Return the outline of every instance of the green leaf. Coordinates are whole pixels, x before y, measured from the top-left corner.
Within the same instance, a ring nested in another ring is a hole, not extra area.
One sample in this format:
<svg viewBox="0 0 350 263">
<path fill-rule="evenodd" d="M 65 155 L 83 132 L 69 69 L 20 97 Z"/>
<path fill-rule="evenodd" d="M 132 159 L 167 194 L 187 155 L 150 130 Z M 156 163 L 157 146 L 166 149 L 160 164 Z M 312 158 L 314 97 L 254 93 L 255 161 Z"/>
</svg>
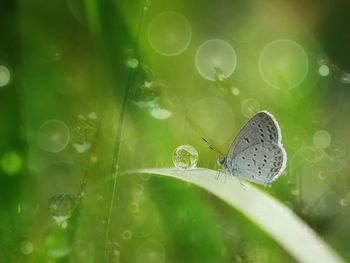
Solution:
<svg viewBox="0 0 350 263">
<path fill-rule="evenodd" d="M 299 262 L 325 262 L 329 263 L 334 262 L 344 262 L 344 260 L 330 247 L 304 222 L 288 208 L 278 200 L 257 188 L 248 182 L 244 182 L 245 187 L 240 183 L 238 179 L 230 176 L 223 183 L 215 179 L 218 172 L 214 170 L 201 168 L 188 170 L 181 170 L 173 168 L 161 168 L 159 169 L 143 169 L 127 172 L 130 173 L 142 173 L 167 176 L 176 178 L 196 185 L 210 192 L 241 212 L 248 218 L 260 227 L 273 238 L 292 256 Z"/>
</svg>

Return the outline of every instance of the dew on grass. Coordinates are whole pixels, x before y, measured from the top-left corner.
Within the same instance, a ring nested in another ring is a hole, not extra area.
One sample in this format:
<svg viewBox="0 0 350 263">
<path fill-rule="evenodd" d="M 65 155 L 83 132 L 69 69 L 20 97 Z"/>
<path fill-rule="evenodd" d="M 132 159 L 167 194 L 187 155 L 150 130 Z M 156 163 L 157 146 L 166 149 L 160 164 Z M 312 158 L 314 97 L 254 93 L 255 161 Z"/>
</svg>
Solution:
<svg viewBox="0 0 350 263">
<path fill-rule="evenodd" d="M 54 220 L 58 223 L 61 223 L 66 221 L 70 218 L 75 207 L 75 198 L 71 195 L 64 193 L 58 193 L 60 194 L 56 194 L 50 199 L 49 204 L 49 211 Z"/>
<path fill-rule="evenodd" d="M 174 150 L 173 157 L 173 162 L 174 166 L 180 169 L 192 169 L 196 167 L 198 160 L 199 156 L 197 150 L 193 147 L 189 145 L 182 145 L 178 147 Z"/>
</svg>

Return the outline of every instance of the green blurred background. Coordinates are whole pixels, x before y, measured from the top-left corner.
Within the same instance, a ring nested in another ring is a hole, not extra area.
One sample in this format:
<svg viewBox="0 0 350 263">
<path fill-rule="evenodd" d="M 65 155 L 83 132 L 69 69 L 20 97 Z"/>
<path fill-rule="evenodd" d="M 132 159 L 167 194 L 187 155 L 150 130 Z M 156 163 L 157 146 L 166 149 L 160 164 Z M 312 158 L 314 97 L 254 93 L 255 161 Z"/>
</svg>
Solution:
<svg viewBox="0 0 350 263">
<path fill-rule="evenodd" d="M 172 166 L 172 154 L 176 147 L 190 143 L 199 153 L 198 167 L 217 169 L 217 157 L 200 138 L 205 137 L 224 153 L 243 124 L 257 111 L 265 109 L 274 114 L 279 121 L 288 158 L 287 169 L 271 188 L 258 187 L 277 198 L 296 213 L 345 259 L 350 261 L 350 179 L 349 175 L 350 141 L 350 58 L 349 17 L 350 1 L 317 1 L 212 1 L 106 0 L 20 1 L 2 0 L 0 9 L 0 262 L 277 262 L 295 262 L 282 247 L 244 216 L 210 194 L 193 186 L 172 179 L 137 175 L 120 175 L 123 171 L 139 168 Z"/>
</svg>

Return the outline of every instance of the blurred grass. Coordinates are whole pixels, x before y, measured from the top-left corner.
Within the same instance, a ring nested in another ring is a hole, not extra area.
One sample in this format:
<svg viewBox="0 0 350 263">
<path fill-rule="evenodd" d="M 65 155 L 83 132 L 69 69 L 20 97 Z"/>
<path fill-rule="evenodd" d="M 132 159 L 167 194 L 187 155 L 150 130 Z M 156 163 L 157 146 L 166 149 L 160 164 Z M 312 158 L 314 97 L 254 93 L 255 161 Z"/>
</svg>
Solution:
<svg viewBox="0 0 350 263">
<path fill-rule="evenodd" d="M 161 120 L 152 116 L 147 108 L 140 108 L 131 102 L 127 105 L 122 134 L 119 170 L 125 170 L 149 167 L 170 167 L 172 151 L 181 144 L 192 144 L 199 152 L 199 167 L 216 168 L 216 154 L 209 151 L 199 138 L 203 135 L 225 153 L 233 137 L 248 118 L 247 102 L 254 100 L 260 106 L 252 110 L 266 109 L 272 112 L 279 121 L 289 158 L 287 172 L 267 191 L 293 210 L 331 246 L 346 259 L 350 259 L 348 248 L 350 233 L 348 221 L 350 196 L 349 191 L 349 84 L 341 82 L 341 74 L 349 70 L 349 57 L 347 33 L 349 3 L 345 1 L 330 1 L 299 3 L 292 1 L 258 3 L 251 1 L 189 1 L 89 1 L 71 0 L 60 2 L 37 1 L 2 1 L 0 11 L 0 64 L 6 66 L 11 72 L 10 84 L 0 88 L 0 159 L 5 160 L 9 153 L 19 154 L 23 164 L 15 174 L 9 174 L 5 168 L 0 170 L 1 204 L 0 221 L 0 262 L 88 262 L 87 258 L 97 262 L 105 262 L 105 251 L 114 262 L 277 262 L 294 260 L 266 234 L 240 214 L 202 191 L 178 182 L 146 177 L 119 178 L 111 225 L 111 242 L 106 249 L 104 242 L 106 217 L 111 199 L 110 175 L 115 137 L 123 97 L 129 84 L 134 96 L 131 101 L 145 99 L 137 93 L 146 81 L 159 83 L 156 93 L 163 107 L 173 113 L 169 119 Z M 282 38 L 293 39 L 304 48 L 308 56 L 309 70 L 303 83 L 294 89 L 273 89 L 264 82 L 259 73 L 258 61 L 261 50 L 270 42 Z M 148 40 L 148 26 L 154 17 L 165 11 L 175 11 L 187 18 L 192 28 L 192 38 L 189 46 L 183 53 L 173 57 L 163 56 L 154 51 Z M 222 82 L 211 82 L 199 76 L 194 64 L 194 54 L 201 43 L 210 38 L 222 38 L 231 44 L 238 55 L 237 67 L 232 76 Z M 58 229 L 48 210 L 48 203 L 52 195 L 59 193 L 76 194 L 92 157 L 97 160 L 90 168 L 86 194 L 65 230 Z M 72 134 L 68 146 L 61 152 L 50 154 L 39 147 L 38 136 L 41 125 L 51 119 L 58 119 L 66 124 Z M 79 121 L 78 115 L 85 115 L 96 111 L 101 131 L 96 139 L 96 152 L 77 153 L 73 145 L 79 137 L 73 136 Z M 332 141 L 328 147 L 320 149 L 314 145 L 314 135 L 321 130 L 328 132 Z M 318 57 L 328 54 L 331 73 L 327 78 L 318 75 Z M 132 53 L 140 65 L 134 70 L 124 66 Z M 23 245 L 28 240 L 33 246 L 33 251 L 24 254 Z M 53 250 L 69 253 L 60 258 L 51 255 Z M 130 204 L 139 203 L 140 213 L 133 213 Z M 232 87 L 239 90 L 239 96 L 232 95 Z M 141 31 L 137 34 L 142 12 Z M 136 41 L 140 47 L 134 51 Z M 152 249 L 156 252 L 152 261 Z M 128 84 L 129 73 L 132 77 Z"/>
</svg>

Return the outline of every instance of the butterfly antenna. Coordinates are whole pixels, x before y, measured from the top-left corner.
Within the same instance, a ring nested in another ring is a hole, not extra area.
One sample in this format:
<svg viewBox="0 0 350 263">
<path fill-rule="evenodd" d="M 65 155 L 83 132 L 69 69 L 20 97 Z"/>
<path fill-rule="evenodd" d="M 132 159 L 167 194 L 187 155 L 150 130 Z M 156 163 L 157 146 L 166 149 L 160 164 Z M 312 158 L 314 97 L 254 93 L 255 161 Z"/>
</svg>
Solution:
<svg viewBox="0 0 350 263">
<path fill-rule="evenodd" d="M 210 149 L 223 156 L 225 155 L 211 145 L 205 138 L 201 137 L 203 141 L 207 143 Z"/>
</svg>

